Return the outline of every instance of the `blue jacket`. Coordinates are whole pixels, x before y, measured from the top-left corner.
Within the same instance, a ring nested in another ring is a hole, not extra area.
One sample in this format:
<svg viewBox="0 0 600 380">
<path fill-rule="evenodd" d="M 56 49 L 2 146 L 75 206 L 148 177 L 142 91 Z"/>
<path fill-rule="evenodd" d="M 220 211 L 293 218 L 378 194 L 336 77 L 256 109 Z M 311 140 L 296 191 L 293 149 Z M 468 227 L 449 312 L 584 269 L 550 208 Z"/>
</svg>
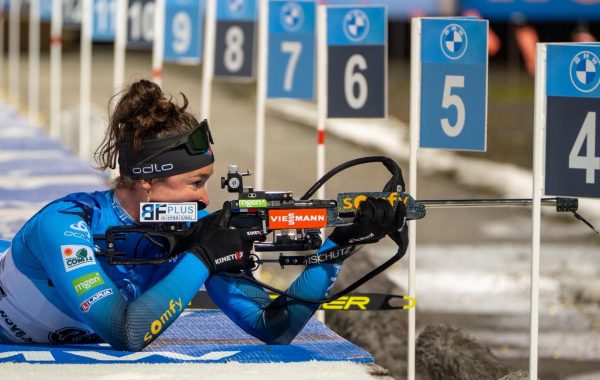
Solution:
<svg viewBox="0 0 600 380">
<path fill-rule="evenodd" d="M 120 205 L 113 190 L 100 192 L 71 194 L 48 205 L 30 219 L 15 236 L 9 249 L 0 255 L 0 341 L 22 343 L 79 343 L 104 341 L 121 350 L 136 351 L 151 343 L 176 320 L 203 284 L 214 302 L 243 330 L 269 344 L 287 344 L 296 336 L 317 309 L 317 305 L 298 302 L 280 297 L 273 302 L 263 289 L 247 280 L 220 275 L 211 276 L 202 261 L 191 253 L 184 253 L 162 265 L 110 265 L 105 257 L 95 255 L 105 242 L 94 240 L 93 235 L 103 235 L 108 227 L 137 224 Z M 323 298 L 338 276 L 340 266 L 333 264 L 321 264 L 307 267 L 288 289 L 292 294 L 311 299 Z M 120 249 L 132 254 L 135 250 L 134 240 L 122 242 Z M 142 248 L 145 257 L 155 254 L 155 246 Z M 332 243 L 327 241 L 322 248 L 328 248 Z"/>
</svg>

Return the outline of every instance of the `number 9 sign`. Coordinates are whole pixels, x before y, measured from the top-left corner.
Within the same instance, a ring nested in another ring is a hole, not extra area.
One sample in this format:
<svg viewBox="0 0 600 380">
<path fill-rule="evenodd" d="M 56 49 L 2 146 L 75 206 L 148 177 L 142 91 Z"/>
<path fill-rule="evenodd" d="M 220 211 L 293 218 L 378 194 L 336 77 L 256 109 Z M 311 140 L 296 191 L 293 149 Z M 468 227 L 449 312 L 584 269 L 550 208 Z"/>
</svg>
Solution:
<svg viewBox="0 0 600 380">
<path fill-rule="evenodd" d="M 232 77 L 240 79 L 251 79 L 254 75 L 254 65 L 257 12 L 256 0 L 219 0 L 217 3 L 217 18 L 216 35 L 215 58 L 215 77 Z"/>
<path fill-rule="evenodd" d="M 387 115 L 387 16 L 385 8 L 377 6 L 364 7 L 332 6 L 327 8 L 327 30 L 328 80 L 328 117 L 348 117 L 381 118 Z"/>
<path fill-rule="evenodd" d="M 203 28 L 204 0 L 179 0 L 179 1 L 166 1 L 165 30 L 164 59 L 169 62 L 196 64 L 200 62 L 201 56 Z"/>
</svg>

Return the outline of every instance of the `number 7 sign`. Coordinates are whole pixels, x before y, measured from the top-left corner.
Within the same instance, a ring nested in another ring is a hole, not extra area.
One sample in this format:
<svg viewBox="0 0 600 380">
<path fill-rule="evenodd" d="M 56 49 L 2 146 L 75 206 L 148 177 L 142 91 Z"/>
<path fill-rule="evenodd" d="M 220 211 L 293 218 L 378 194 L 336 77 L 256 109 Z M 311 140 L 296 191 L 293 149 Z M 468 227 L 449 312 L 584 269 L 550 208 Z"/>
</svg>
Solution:
<svg viewBox="0 0 600 380">
<path fill-rule="evenodd" d="M 314 98 L 315 54 L 315 1 L 308 1 L 270 0 L 269 5 L 269 37 L 268 80 L 267 98 L 293 98 L 310 100 Z"/>
</svg>

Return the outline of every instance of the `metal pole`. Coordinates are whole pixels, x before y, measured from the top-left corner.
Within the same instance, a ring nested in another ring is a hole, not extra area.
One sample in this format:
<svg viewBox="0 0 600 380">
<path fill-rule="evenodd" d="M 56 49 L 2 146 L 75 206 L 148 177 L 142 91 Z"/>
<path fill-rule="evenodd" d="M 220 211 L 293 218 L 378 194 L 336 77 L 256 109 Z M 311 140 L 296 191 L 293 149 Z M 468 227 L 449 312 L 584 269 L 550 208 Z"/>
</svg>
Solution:
<svg viewBox="0 0 600 380">
<path fill-rule="evenodd" d="M 215 47 L 216 35 L 216 0 L 207 0 L 206 4 L 205 23 L 204 54 L 202 66 L 203 65 L 201 95 L 201 118 L 211 121 L 210 117 L 212 82 L 214 74 Z"/>
<path fill-rule="evenodd" d="M 326 126 L 328 102 L 327 85 L 327 67 L 328 63 L 327 48 L 327 10 L 326 5 L 320 2 L 317 8 L 317 97 L 318 123 L 317 127 L 318 131 L 317 140 L 317 179 L 322 178 L 325 173 L 325 130 Z M 321 186 L 317 194 L 318 198 L 325 199 L 325 186 Z"/>
<path fill-rule="evenodd" d="M 20 62 L 20 16 L 21 0 L 10 0 L 9 21 L 9 103 L 19 111 L 20 95 L 20 82 L 19 84 L 20 76 L 19 70 Z"/>
<path fill-rule="evenodd" d="M 410 138 L 409 169 L 409 193 L 416 197 L 417 195 L 417 157 L 419 142 L 420 116 L 420 100 L 421 64 L 420 56 L 421 52 L 421 18 L 413 18 L 411 28 L 411 69 L 410 84 L 411 88 L 410 93 Z M 416 308 L 411 308 L 408 312 L 408 331 L 407 376 L 407 380 L 414 380 L 416 373 Z M 414 220 L 408 223 L 409 231 L 408 260 L 409 271 L 408 272 L 408 287 L 409 297 L 416 298 L 416 231 L 417 225 Z"/>
<path fill-rule="evenodd" d="M 255 150 L 255 188 L 260 189 L 264 189 L 264 160 L 265 154 L 264 150 L 265 144 L 265 127 L 266 129 L 265 115 L 267 88 L 266 84 L 267 78 L 268 40 L 268 36 L 269 4 L 268 0 L 262 0 L 258 3 L 259 7 L 258 62 L 257 89 L 256 129 Z"/>
<path fill-rule="evenodd" d="M 114 51 L 113 80 L 113 96 L 110 106 L 112 111 L 118 102 L 118 96 L 124 84 L 125 70 L 126 47 L 127 41 L 127 17 L 128 7 L 127 0 L 117 0 L 116 21 L 116 27 Z"/>
<path fill-rule="evenodd" d="M 157 0 L 155 4 L 156 4 L 154 16 L 154 34 L 152 54 L 152 77 L 154 82 L 158 85 L 162 87 L 163 83 L 162 79 L 165 35 L 165 26 L 166 0 Z"/>
<path fill-rule="evenodd" d="M 28 113 L 29 119 L 37 125 L 39 113 L 39 81 L 40 45 L 40 4 L 39 0 L 30 0 L 29 25 L 29 70 L 28 107 Z"/>
<path fill-rule="evenodd" d="M 61 135 L 61 99 L 62 87 L 61 83 L 62 63 L 62 27 L 63 23 L 62 4 L 62 0 L 53 0 L 52 7 L 51 36 L 50 80 L 50 132 L 51 136 L 58 139 Z"/>
<path fill-rule="evenodd" d="M 80 114 L 79 137 L 79 157 L 90 160 L 91 156 L 90 148 L 91 142 L 91 122 L 90 118 L 91 98 L 91 74 L 92 52 L 92 35 L 93 25 L 92 0 L 83 0 L 82 7 L 81 40 L 81 62 L 80 85 Z"/>
</svg>

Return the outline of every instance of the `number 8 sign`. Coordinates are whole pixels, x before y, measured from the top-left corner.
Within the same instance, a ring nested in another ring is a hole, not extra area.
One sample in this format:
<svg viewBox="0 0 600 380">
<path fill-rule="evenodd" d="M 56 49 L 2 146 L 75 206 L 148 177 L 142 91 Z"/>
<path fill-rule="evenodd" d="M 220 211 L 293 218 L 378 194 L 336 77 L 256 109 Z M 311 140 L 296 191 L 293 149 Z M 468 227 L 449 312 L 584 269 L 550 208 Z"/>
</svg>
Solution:
<svg viewBox="0 0 600 380">
<path fill-rule="evenodd" d="M 215 60 L 215 76 L 220 77 L 234 77 L 240 79 L 251 79 L 254 75 L 254 65 L 255 35 L 257 12 L 256 0 L 219 0 L 217 3 L 217 18 L 216 35 Z"/>
<path fill-rule="evenodd" d="M 387 17 L 385 8 L 376 6 L 367 7 L 332 6 L 327 8 L 328 74 L 328 117 L 357 117 L 372 118 L 385 117 L 387 112 Z"/>
<path fill-rule="evenodd" d="M 597 148 L 600 144 L 600 134 L 598 128 L 600 121 L 600 46 L 581 44 L 547 44 L 546 69 L 546 130 L 545 163 L 545 193 L 560 196 L 600 197 L 600 153 Z"/>
</svg>

